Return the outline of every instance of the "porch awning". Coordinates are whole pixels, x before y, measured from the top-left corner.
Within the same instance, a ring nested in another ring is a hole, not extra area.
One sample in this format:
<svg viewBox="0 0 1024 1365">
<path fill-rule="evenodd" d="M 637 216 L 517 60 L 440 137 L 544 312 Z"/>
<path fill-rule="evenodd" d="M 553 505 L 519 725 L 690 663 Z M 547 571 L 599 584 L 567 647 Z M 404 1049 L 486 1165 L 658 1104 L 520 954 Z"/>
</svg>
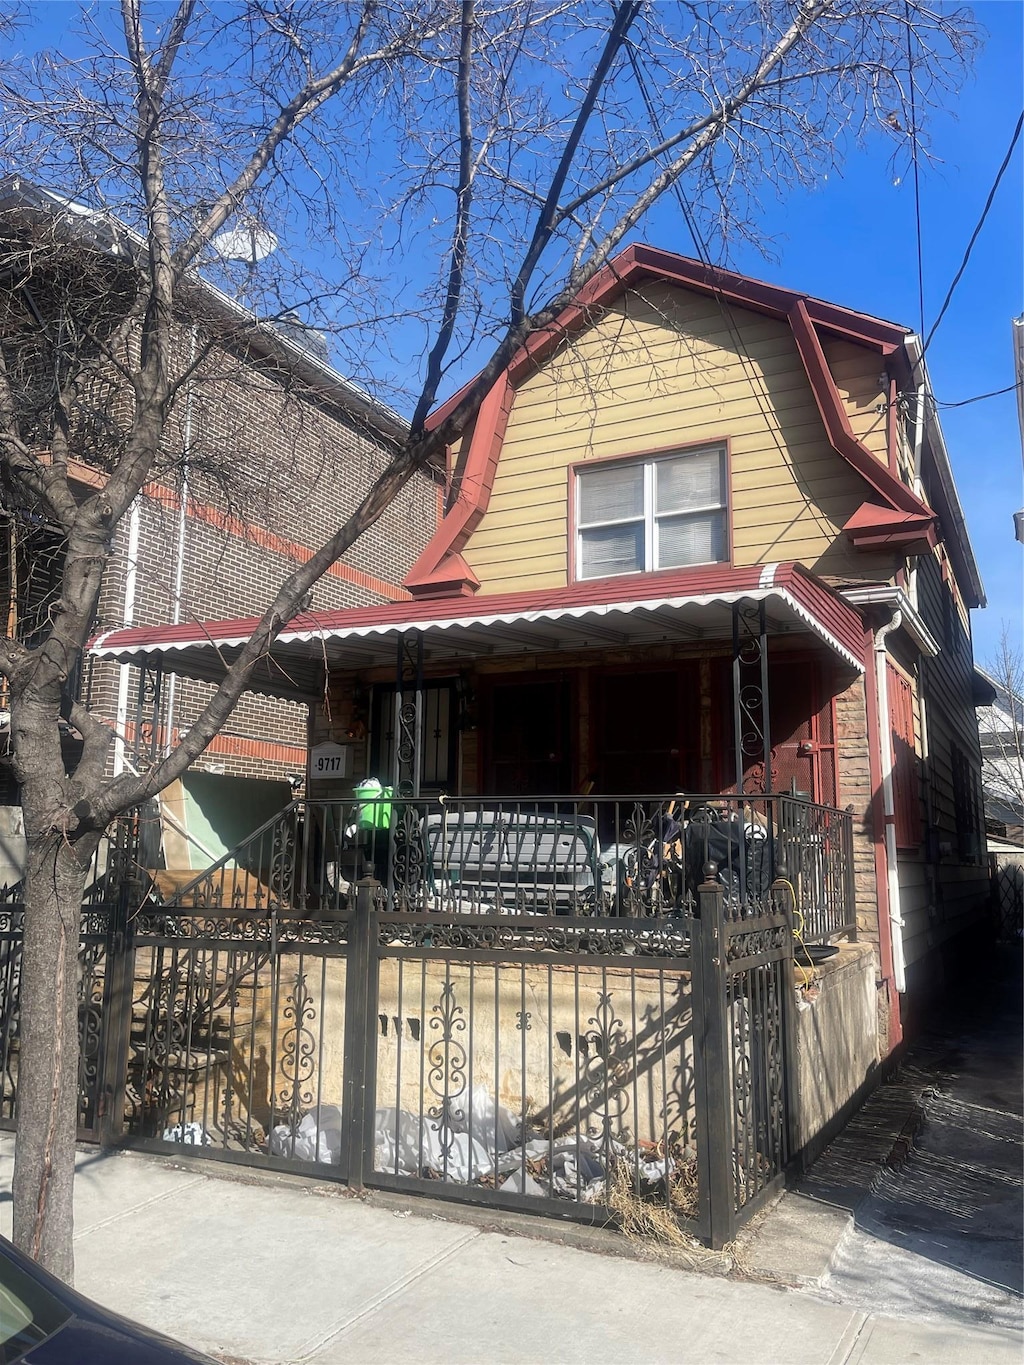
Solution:
<svg viewBox="0 0 1024 1365">
<path fill-rule="evenodd" d="M 252 689 L 304 701 L 321 695 L 325 667 L 339 671 L 394 665 L 399 637 L 415 631 L 423 635 L 425 660 L 457 666 L 472 659 L 597 648 L 614 649 L 664 642 L 694 642 L 731 638 L 733 604 L 765 602 L 768 632 L 773 635 L 811 633 L 853 670 L 862 671 L 863 626 L 858 612 L 801 565 L 786 563 L 740 569 L 718 568 L 638 575 L 573 584 L 559 589 L 392 603 L 297 616 L 283 629 L 253 677 Z M 92 655 L 132 663 L 160 661 L 166 672 L 216 682 L 259 622 L 253 617 L 169 626 L 131 628 L 106 632 L 92 641 Z"/>
</svg>

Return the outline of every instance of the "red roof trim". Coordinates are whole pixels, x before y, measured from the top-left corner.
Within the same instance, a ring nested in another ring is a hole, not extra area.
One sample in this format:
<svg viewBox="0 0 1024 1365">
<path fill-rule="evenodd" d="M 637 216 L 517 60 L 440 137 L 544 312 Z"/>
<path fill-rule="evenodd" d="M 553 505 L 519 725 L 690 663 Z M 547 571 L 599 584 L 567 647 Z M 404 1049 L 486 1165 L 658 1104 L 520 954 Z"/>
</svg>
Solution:
<svg viewBox="0 0 1024 1365">
<path fill-rule="evenodd" d="M 706 267 L 698 261 L 643 244 L 630 245 L 592 278 L 555 320 L 531 335 L 508 366 L 514 382 L 518 382 L 531 363 L 540 363 L 569 334 L 590 323 L 594 310 L 606 305 L 623 290 L 646 279 L 660 279 L 724 299 L 743 307 L 788 321 L 795 304 L 803 304 L 811 321 L 836 335 L 869 346 L 887 356 L 898 350 L 910 333 L 904 327 L 716 267 Z M 466 385 L 440 411 L 446 415 L 453 410 L 466 390 Z"/>
<path fill-rule="evenodd" d="M 358 627 L 386 629 L 401 625 L 419 629 L 468 615 L 486 617 L 592 606 L 604 606 L 662 598 L 738 594 L 767 589 L 787 592 L 848 650 L 860 658 L 863 628 L 858 612 L 803 566 L 790 562 L 767 567 L 758 565 L 737 569 L 721 566 L 582 581 L 562 588 L 487 595 L 475 598 L 470 606 L 465 597 L 450 597 L 423 602 L 390 603 L 298 616 L 281 630 L 279 640 L 311 632 L 327 635 Z M 160 651 L 226 645 L 249 637 L 260 619 L 251 617 L 199 623 L 131 628 L 108 632 L 90 643 L 111 652 L 127 649 Z"/>
<path fill-rule="evenodd" d="M 456 502 L 404 580 L 404 584 L 414 596 L 445 591 L 476 591 L 481 584 L 459 554 L 486 511 L 514 397 L 511 379 L 506 371 L 495 383 L 482 401 L 472 435 Z"/>
<path fill-rule="evenodd" d="M 831 444 L 840 456 L 878 492 L 886 504 L 900 510 L 928 517 L 933 516 L 930 509 L 855 437 L 819 339 L 804 300 L 797 300 L 790 311 L 789 318 L 795 342 L 810 383 Z"/>
</svg>

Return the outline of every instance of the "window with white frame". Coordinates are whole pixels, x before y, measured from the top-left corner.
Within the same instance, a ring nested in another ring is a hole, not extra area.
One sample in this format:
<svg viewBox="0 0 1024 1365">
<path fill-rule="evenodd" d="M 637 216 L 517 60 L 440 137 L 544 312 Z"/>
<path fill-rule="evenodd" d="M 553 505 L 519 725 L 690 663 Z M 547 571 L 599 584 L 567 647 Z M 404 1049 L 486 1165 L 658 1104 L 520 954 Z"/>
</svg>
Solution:
<svg viewBox="0 0 1024 1365">
<path fill-rule="evenodd" d="M 642 460 L 603 463 L 576 471 L 576 576 L 583 579 L 717 562 L 727 559 L 725 449 L 718 446 L 670 453 Z"/>
</svg>

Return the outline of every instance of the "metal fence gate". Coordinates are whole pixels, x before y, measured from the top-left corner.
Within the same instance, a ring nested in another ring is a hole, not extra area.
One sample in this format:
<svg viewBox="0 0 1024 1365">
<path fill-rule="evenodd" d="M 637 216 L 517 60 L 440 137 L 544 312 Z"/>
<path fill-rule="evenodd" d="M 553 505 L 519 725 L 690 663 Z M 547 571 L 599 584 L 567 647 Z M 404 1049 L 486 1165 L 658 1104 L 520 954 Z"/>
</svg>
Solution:
<svg viewBox="0 0 1024 1365">
<path fill-rule="evenodd" d="M 1024 933 L 1024 869 L 1019 862 L 999 862 L 993 856 L 990 866 L 991 905 L 996 939 L 1002 942 L 1019 942 Z"/>
<path fill-rule="evenodd" d="M 84 908 L 79 953 L 78 1010 L 79 1051 L 78 1076 L 78 1136 L 84 1141 L 106 1141 L 117 1083 L 117 1036 L 111 1029 L 115 995 L 119 994 L 118 963 L 123 967 L 124 957 L 116 930 L 116 912 Z M 20 1046 L 20 994 L 23 910 L 20 900 L 0 897 L 0 1129 L 15 1129 L 17 1083 Z"/>
<path fill-rule="evenodd" d="M 735 904 L 719 883 L 702 886 L 680 913 L 616 918 L 574 913 L 473 913 L 404 902 L 374 880 L 363 880 L 346 905 L 312 919 L 281 908 L 150 910 L 124 920 L 113 910 L 89 909 L 82 945 L 80 1111 L 83 1138 L 309 1173 L 318 1177 L 599 1222 L 625 1217 L 638 1205 L 659 1205 L 711 1244 L 720 1247 L 779 1184 L 791 1152 L 789 1127 L 793 997 L 791 913 L 780 887 L 756 906 Z M 0 907 L 0 1124 L 11 1127 L 16 1117 L 20 909 Z"/>
</svg>

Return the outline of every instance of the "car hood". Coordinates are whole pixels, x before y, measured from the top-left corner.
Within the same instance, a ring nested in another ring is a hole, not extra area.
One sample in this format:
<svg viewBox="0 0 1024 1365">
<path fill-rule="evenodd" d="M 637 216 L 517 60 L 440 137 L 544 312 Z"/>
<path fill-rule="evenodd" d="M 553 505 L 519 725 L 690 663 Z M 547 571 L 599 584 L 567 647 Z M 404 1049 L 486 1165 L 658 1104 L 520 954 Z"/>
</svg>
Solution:
<svg viewBox="0 0 1024 1365">
<path fill-rule="evenodd" d="M 34 1347 L 20 1359 L 27 1365 L 213 1365 L 211 1358 L 157 1333 L 133 1324 L 127 1324 L 124 1331 L 111 1324 L 73 1317 L 43 1342 Z"/>
</svg>

